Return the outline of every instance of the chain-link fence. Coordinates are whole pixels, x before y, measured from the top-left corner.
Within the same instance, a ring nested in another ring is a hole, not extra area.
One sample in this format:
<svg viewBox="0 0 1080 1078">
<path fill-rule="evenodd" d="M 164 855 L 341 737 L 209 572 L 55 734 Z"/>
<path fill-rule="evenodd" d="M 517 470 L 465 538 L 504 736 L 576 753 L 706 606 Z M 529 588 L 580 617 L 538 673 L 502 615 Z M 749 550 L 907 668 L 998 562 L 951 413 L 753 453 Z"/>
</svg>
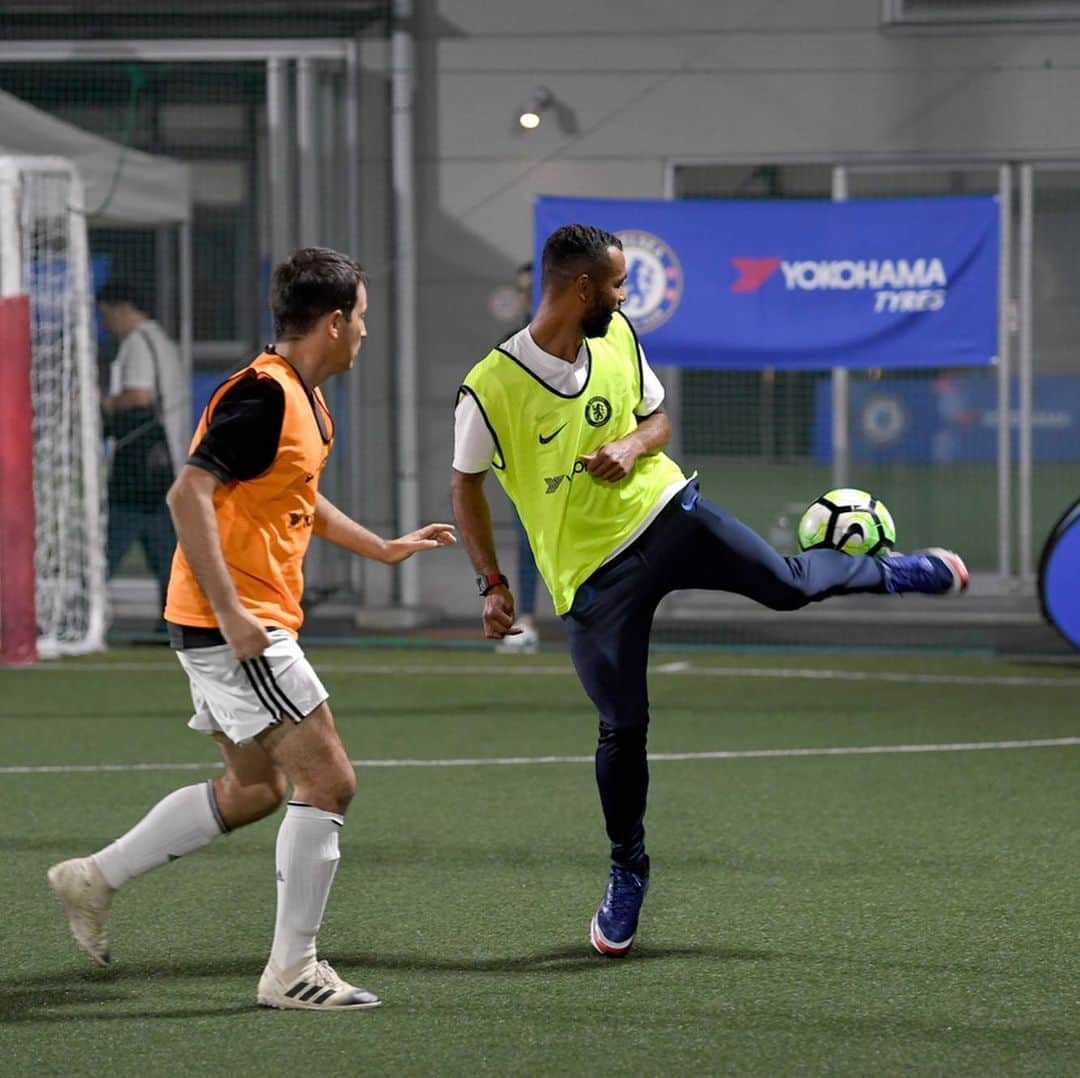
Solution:
<svg viewBox="0 0 1080 1078">
<path fill-rule="evenodd" d="M 196 418 L 216 385 L 251 358 L 271 336 L 266 296 L 272 262 L 294 246 L 309 243 L 355 248 L 359 224 L 351 216 L 346 188 L 357 169 L 356 94 L 345 82 L 354 73 L 357 43 L 363 35 L 386 35 L 387 4 L 380 2 L 296 5 L 197 5 L 180 16 L 162 4 L 142 3 L 136 11 L 84 12 L 47 2 L 5 18 L 6 44 L 0 48 L 0 89 L 15 108 L 39 110 L 43 138 L 97 140 L 87 151 L 110 181 L 88 193 L 86 211 L 94 289 L 108 299 L 95 309 L 98 376 L 107 444 L 110 532 L 107 545 L 113 607 L 121 622 L 129 611 L 143 624 L 158 605 L 174 541 L 162 493 L 183 461 Z M 312 596 L 356 587 L 346 556 L 315 549 L 308 569 Z M 348 505 L 352 470 L 338 452 L 323 480 L 330 497 Z M 156 471 L 147 465 L 163 426 L 170 458 Z M 328 388 L 340 418 L 352 408 L 343 387 Z M 172 196 L 183 211 L 155 216 L 155 206 Z M 183 194 L 165 164 L 186 170 Z M 129 211 L 132 192 L 147 199 L 134 216 Z"/>
</svg>

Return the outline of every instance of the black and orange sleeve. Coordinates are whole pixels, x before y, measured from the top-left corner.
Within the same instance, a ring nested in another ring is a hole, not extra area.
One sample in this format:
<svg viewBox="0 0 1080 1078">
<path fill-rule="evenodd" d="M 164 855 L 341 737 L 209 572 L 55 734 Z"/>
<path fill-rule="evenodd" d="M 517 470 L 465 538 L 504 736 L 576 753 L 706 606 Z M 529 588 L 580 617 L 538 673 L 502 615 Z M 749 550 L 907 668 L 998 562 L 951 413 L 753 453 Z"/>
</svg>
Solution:
<svg viewBox="0 0 1080 1078">
<path fill-rule="evenodd" d="M 203 437 L 188 459 L 187 464 L 207 470 L 223 483 L 254 479 L 268 470 L 276 457 L 284 418 L 285 398 L 281 385 L 274 379 L 250 371 L 223 394 L 215 405 Z"/>
</svg>

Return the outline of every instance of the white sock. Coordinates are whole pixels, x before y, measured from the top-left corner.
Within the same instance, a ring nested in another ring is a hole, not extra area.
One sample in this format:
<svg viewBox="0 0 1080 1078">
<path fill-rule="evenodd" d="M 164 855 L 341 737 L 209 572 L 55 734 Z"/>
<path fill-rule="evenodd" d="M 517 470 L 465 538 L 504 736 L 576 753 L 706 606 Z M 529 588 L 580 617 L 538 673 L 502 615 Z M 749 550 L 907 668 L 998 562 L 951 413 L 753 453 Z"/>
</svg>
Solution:
<svg viewBox="0 0 1080 1078">
<path fill-rule="evenodd" d="M 108 846 L 93 855 L 93 859 L 109 884 L 114 890 L 136 877 L 152 869 L 203 847 L 227 831 L 218 811 L 211 781 L 176 790 L 159 802 L 132 829 Z"/>
<path fill-rule="evenodd" d="M 277 836 L 276 851 L 277 879 L 277 908 L 274 939 L 270 959 L 280 971 L 286 972 L 316 957 L 316 940 L 339 859 L 338 831 L 343 824 L 343 817 L 299 802 L 289 802 Z"/>
</svg>

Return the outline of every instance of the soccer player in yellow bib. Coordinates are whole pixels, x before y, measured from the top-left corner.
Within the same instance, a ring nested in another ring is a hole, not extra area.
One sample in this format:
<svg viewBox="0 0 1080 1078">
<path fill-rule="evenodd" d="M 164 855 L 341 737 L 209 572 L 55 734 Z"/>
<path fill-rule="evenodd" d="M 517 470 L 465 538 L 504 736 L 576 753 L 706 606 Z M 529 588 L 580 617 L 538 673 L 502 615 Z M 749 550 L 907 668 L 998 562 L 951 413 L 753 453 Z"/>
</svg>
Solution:
<svg viewBox="0 0 1080 1078">
<path fill-rule="evenodd" d="M 662 452 L 672 427 L 662 407 L 664 393 L 620 307 L 625 299 L 626 261 L 617 236 L 593 226 L 571 224 L 548 236 L 542 258 L 542 300 L 531 323 L 493 350 L 468 373 L 458 395 L 451 494 L 460 534 L 477 572 L 485 636 L 499 640 L 514 630 L 514 599 L 499 568 L 483 484 L 491 468 L 514 503 L 529 536 L 536 562 L 565 626 L 576 672 L 600 715 L 596 773 L 612 860 L 606 892 L 590 924 L 591 945 L 603 955 L 625 955 L 632 945 L 649 876 L 644 824 L 648 778 L 646 741 L 649 718 L 646 673 L 651 624 L 658 602 L 673 590 L 696 588 L 738 592 L 777 610 L 792 610 L 833 595 L 862 592 L 956 594 L 966 587 L 967 571 L 957 554 L 937 548 L 913 555 L 872 558 L 823 549 L 785 558 L 733 516 L 700 495 L 698 483 Z"/>
</svg>

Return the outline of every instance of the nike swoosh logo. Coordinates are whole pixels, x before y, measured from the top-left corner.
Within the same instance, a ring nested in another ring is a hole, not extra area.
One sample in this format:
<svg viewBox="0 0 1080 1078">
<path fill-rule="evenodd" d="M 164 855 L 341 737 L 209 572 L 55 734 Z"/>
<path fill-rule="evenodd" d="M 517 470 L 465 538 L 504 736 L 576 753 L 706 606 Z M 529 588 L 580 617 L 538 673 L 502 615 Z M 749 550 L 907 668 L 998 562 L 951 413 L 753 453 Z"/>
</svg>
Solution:
<svg viewBox="0 0 1080 1078">
<path fill-rule="evenodd" d="M 564 429 L 567 423 L 565 423 L 549 435 L 538 434 L 538 438 L 541 445 L 545 445 L 549 443 Z"/>
</svg>

